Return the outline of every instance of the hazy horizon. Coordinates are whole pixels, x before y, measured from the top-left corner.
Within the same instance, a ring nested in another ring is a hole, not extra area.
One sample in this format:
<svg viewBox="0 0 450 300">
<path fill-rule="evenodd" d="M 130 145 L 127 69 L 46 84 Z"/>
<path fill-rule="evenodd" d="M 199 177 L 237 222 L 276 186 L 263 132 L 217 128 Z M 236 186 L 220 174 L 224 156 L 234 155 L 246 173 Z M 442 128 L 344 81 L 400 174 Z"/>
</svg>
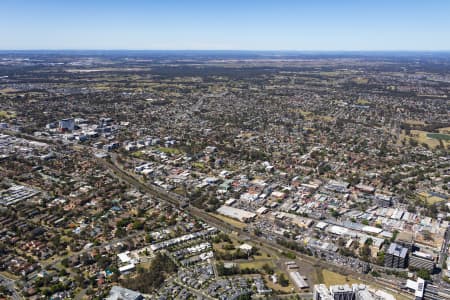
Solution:
<svg viewBox="0 0 450 300">
<path fill-rule="evenodd" d="M 321 0 L 308 2 L 287 0 L 282 2 L 266 0 L 256 1 L 208 1 L 204 0 L 182 1 L 173 0 L 161 1 L 86 1 L 68 1 L 44 0 L 40 1 L 14 0 L 5 0 L 0 2 L 0 33 L 2 37 L 0 49 L 5 51 L 32 50 L 79 50 L 178 51 L 289 51 L 312 52 L 412 51 L 417 52 L 450 51 L 450 39 L 444 37 L 449 35 L 450 21 L 447 17 L 450 6 L 450 2 L 442 0 L 422 1 L 358 1 L 354 0 L 342 1 Z"/>
</svg>

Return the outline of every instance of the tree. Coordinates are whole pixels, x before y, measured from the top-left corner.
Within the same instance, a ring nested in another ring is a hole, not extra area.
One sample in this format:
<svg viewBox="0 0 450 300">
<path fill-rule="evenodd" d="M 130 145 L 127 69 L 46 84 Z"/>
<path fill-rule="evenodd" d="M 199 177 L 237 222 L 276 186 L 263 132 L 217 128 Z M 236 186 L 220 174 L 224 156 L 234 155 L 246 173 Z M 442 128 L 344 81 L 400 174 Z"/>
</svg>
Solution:
<svg viewBox="0 0 450 300">
<path fill-rule="evenodd" d="M 366 261 L 367 261 L 370 255 L 371 255 L 371 251 L 369 245 L 365 244 L 359 249 L 359 253 L 362 259 Z"/>
<path fill-rule="evenodd" d="M 281 273 L 278 279 L 280 285 L 284 287 L 287 287 L 289 285 L 289 281 L 284 274 L 285 273 Z"/>
<path fill-rule="evenodd" d="M 177 267 L 173 261 L 168 256 L 164 254 L 158 253 L 152 261 L 148 269 L 139 270 L 139 271 L 136 277 L 124 280 L 123 285 L 128 288 L 133 290 L 137 290 L 144 293 L 150 293 L 161 286 L 168 274 L 176 272 Z"/>
<path fill-rule="evenodd" d="M 428 241 L 434 240 L 433 239 L 430 231 L 426 230 L 425 230 L 423 231 L 422 232 L 423 238 Z"/>
<path fill-rule="evenodd" d="M 339 216 L 340 215 L 339 212 L 333 209 L 331 209 L 331 212 L 330 210 L 332 216 L 337 219 Z"/>
<path fill-rule="evenodd" d="M 417 276 L 418 277 L 419 277 L 425 280 L 430 280 L 431 278 L 429 271 L 424 269 L 420 269 L 416 272 Z"/>
<path fill-rule="evenodd" d="M 262 266 L 262 267 L 265 273 L 270 274 L 268 275 L 272 275 L 274 273 L 274 269 L 266 263 Z"/>
</svg>

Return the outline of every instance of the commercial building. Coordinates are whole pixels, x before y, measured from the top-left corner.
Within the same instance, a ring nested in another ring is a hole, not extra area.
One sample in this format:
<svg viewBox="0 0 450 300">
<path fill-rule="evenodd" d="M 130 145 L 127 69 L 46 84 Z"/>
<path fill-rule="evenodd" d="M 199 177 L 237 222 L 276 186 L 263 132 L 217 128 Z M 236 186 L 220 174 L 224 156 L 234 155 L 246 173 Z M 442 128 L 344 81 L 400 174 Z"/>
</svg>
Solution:
<svg viewBox="0 0 450 300">
<path fill-rule="evenodd" d="M 416 269 L 424 269 L 430 272 L 434 271 L 435 263 L 434 258 L 431 254 L 417 251 L 412 253 L 409 259 L 409 266 L 410 266 Z"/>
<path fill-rule="evenodd" d="M 406 288 L 414 292 L 415 294 L 415 300 L 420 300 L 424 299 L 424 295 L 426 287 L 426 282 L 424 279 L 420 278 L 418 278 L 417 281 L 413 281 L 409 279 L 407 280 L 406 284 Z"/>
<path fill-rule="evenodd" d="M 59 121 L 59 127 L 58 125 L 59 130 L 63 132 L 68 131 L 73 131 L 75 127 L 75 121 L 73 118 L 69 118 L 67 119 L 63 119 Z"/>
<path fill-rule="evenodd" d="M 30 198 L 38 194 L 40 192 L 29 187 L 20 185 L 14 185 L 5 190 L 1 190 L 0 193 L 0 205 L 8 206 Z"/>
<path fill-rule="evenodd" d="M 392 243 L 385 254 L 385 259 L 384 263 L 385 267 L 396 268 L 405 268 L 407 267 L 408 259 L 408 249 L 398 244 L 394 243 Z"/>
<path fill-rule="evenodd" d="M 306 282 L 304 278 L 299 272 L 295 271 L 296 272 L 289 272 L 289 275 L 296 287 L 300 289 L 304 289 L 309 287 L 308 283 Z"/>
<path fill-rule="evenodd" d="M 132 272 L 136 269 L 136 265 L 133 263 L 129 263 L 131 264 L 128 264 L 119 268 L 119 272 L 122 274 L 126 274 Z"/>
<path fill-rule="evenodd" d="M 375 192 L 375 187 L 374 187 L 367 185 L 362 184 L 358 184 L 354 187 L 358 190 L 364 193 L 366 193 L 371 194 Z"/>
<path fill-rule="evenodd" d="M 242 222 L 249 222 L 253 220 L 256 216 L 256 214 L 248 211 L 236 208 L 230 206 L 222 205 L 221 207 L 217 209 L 217 212 L 225 216 L 236 219 Z"/>
</svg>

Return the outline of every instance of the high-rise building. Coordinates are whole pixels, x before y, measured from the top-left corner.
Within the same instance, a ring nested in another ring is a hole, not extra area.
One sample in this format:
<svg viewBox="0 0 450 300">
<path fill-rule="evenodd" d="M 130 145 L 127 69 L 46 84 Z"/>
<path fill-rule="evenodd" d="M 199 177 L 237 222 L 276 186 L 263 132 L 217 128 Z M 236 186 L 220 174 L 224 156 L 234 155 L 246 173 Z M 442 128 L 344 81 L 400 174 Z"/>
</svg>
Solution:
<svg viewBox="0 0 450 300">
<path fill-rule="evenodd" d="M 363 284 L 353 284 L 352 287 L 353 290 L 355 295 L 355 300 L 378 300 L 371 294 L 367 288 L 367 286 Z"/>
<path fill-rule="evenodd" d="M 330 290 L 334 300 L 354 300 L 355 298 L 355 293 L 351 287 L 349 285 L 345 284 L 346 285 L 336 285 L 330 286 Z"/>
<path fill-rule="evenodd" d="M 395 268 L 405 268 L 407 267 L 408 259 L 408 248 L 403 247 L 400 245 L 395 243 L 391 243 L 385 255 L 385 259 L 384 264 L 386 267 Z"/>
<path fill-rule="evenodd" d="M 388 293 L 384 291 L 380 290 L 371 289 L 367 286 L 363 284 L 354 284 L 350 287 L 349 285 L 334 285 L 329 287 L 329 290 L 324 284 L 314 285 L 314 290 L 313 299 L 316 300 L 381 300 L 395 300 L 395 297 Z"/>
<path fill-rule="evenodd" d="M 317 284 L 319 285 L 314 285 L 313 299 L 316 300 L 332 300 L 334 299 L 331 294 L 330 290 L 323 284 Z"/>
</svg>

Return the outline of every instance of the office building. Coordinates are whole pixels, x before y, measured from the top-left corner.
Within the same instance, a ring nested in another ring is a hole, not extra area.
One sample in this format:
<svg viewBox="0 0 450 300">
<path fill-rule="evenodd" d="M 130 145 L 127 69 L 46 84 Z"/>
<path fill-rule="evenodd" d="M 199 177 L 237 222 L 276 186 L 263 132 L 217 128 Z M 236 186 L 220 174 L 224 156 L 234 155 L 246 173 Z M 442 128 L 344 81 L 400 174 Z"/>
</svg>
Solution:
<svg viewBox="0 0 450 300">
<path fill-rule="evenodd" d="M 318 285 L 314 285 L 313 300 L 332 300 L 334 299 L 331 294 L 330 290 L 323 284 L 316 284 Z"/>
<path fill-rule="evenodd" d="M 396 268 L 406 268 L 408 263 L 408 249 L 398 244 L 394 243 L 392 243 L 385 254 L 385 259 L 384 263 L 385 267 Z"/>
<path fill-rule="evenodd" d="M 355 293 L 351 287 L 349 285 L 345 284 L 346 285 L 336 285 L 330 286 L 330 290 L 334 300 L 354 300 L 355 298 Z"/>
</svg>

